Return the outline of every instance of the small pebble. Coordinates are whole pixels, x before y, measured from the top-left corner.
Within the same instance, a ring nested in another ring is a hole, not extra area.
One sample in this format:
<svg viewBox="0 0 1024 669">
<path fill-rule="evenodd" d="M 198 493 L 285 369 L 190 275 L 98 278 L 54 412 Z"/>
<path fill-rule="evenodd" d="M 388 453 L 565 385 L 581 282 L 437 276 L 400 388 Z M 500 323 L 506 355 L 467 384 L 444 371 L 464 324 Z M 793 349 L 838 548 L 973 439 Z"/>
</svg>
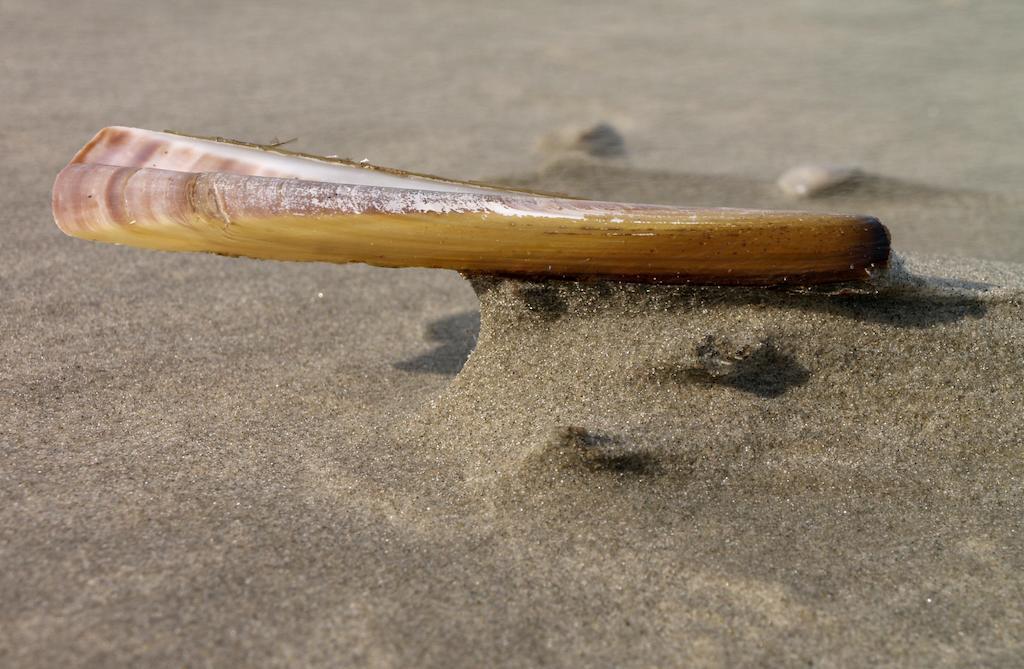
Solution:
<svg viewBox="0 0 1024 669">
<path fill-rule="evenodd" d="M 782 192 L 789 196 L 803 198 L 813 198 L 836 190 L 854 187 L 864 174 L 859 168 L 848 166 L 820 164 L 806 164 L 789 169 L 778 178 L 777 185 Z"/>
<path fill-rule="evenodd" d="M 606 122 L 601 122 L 592 126 L 581 129 L 577 127 L 554 133 L 544 138 L 541 142 L 541 147 L 547 151 L 558 152 L 565 151 L 580 152 L 592 156 L 602 158 L 620 157 L 626 153 L 625 141 L 621 133 L 613 126 Z"/>
<path fill-rule="evenodd" d="M 580 149 L 591 155 L 603 157 L 619 156 L 625 154 L 625 142 L 623 137 L 614 127 L 607 123 L 600 123 L 578 135 L 576 142 Z"/>
</svg>

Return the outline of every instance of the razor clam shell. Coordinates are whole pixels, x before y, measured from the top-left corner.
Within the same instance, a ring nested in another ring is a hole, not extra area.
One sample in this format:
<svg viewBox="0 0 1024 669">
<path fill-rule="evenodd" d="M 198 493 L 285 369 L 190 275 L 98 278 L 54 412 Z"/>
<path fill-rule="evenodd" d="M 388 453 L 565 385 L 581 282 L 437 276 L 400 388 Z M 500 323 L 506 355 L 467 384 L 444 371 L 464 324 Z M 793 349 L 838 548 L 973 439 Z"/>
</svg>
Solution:
<svg viewBox="0 0 1024 669">
<path fill-rule="evenodd" d="M 608 278 L 620 280 L 715 284 L 807 284 L 867 279 L 873 270 L 885 267 L 889 254 L 889 235 L 876 218 L 858 216 L 732 209 L 692 209 L 543 197 L 493 190 L 482 192 L 396 188 L 380 183 L 368 185 L 221 172 L 193 172 L 93 164 L 103 156 L 90 152 L 61 171 L 54 186 L 53 207 L 56 222 L 67 234 L 88 239 L 166 250 L 201 251 L 266 259 L 365 263 L 387 267 L 435 267 L 467 272 L 555 278 Z"/>
<path fill-rule="evenodd" d="M 501 192 L 505 190 L 484 185 L 417 174 L 373 165 L 292 152 L 276 147 L 242 143 L 216 138 L 206 138 L 127 127 L 113 126 L 102 129 L 75 156 L 71 162 L 141 168 L 145 167 L 182 172 L 222 172 L 254 176 L 293 178 L 321 182 L 370 185 L 450 192 Z"/>
</svg>

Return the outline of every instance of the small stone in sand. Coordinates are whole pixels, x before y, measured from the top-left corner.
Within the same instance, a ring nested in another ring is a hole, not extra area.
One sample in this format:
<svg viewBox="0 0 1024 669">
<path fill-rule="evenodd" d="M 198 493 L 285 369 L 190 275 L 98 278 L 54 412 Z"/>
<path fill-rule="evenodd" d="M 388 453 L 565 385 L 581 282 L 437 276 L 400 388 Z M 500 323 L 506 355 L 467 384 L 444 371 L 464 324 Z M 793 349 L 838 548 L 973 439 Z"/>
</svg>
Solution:
<svg viewBox="0 0 1024 669">
<path fill-rule="evenodd" d="M 625 140 L 619 131 L 613 126 L 605 121 L 586 128 L 574 127 L 546 136 L 541 142 L 541 148 L 550 152 L 579 152 L 593 157 L 604 158 L 619 157 L 625 154 Z"/>
<path fill-rule="evenodd" d="M 794 167 L 783 173 L 777 180 L 777 185 L 782 192 L 789 196 L 803 198 L 811 198 L 838 191 L 852 189 L 862 180 L 864 173 L 858 168 L 849 166 L 820 164 L 806 164 Z"/>
</svg>

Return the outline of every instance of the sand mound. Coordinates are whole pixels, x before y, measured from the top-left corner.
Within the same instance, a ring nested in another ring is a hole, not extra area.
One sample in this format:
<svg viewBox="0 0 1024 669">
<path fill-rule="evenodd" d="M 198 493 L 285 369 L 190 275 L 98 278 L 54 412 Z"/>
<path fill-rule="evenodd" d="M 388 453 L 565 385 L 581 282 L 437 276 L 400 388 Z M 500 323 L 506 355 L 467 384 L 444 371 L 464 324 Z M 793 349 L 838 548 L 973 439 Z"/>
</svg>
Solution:
<svg viewBox="0 0 1024 669">
<path fill-rule="evenodd" d="M 1024 267 L 977 261 L 904 258 L 887 277 L 866 288 L 808 291 L 474 280 L 482 316 L 478 347 L 448 389 L 408 423 L 398 441 L 403 458 L 418 457 L 435 484 L 420 504 L 462 509 L 450 518 L 473 516 L 490 533 L 508 538 L 509 559 L 531 563 L 530 583 L 546 583 L 545 625 L 569 615 L 580 639 L 573 656 L 625 662 L 636 639 L 653 638 L 645 658 L 657 662 L 791 665 L 815 661 L 855 664 L 880 657 L 921 666 L 951 662 L 1009 662 L 1020 649 L 1022 541 L 1021 518 L 1024 358 Z M 703 647 L 700 629 L 717 629 L 717 620 L 733 620 L 725 646 L 712 634 Z M 530 608 L 525 593 L 511 597 L 509 606 Z"/>
<path fill-rule="evenodd" d="M 1024 352 L 1024 292 L 1012 266 L 939 260 L 898 262 L 888 276 L 870 285 L 805 291 L 562 282 L 537 283 L 491 278 L 472 279 L 481 303 L 482 324 L 478 346 L 459 376 L 413 425 L 465 465 L 470 481 L 515 478 L 544 492 L 551 478 L 600 476 L 668 478 L 674 487 L 694 481 L 723 481 L 744 471 L 775 487 L 786 487 L 813 463 L 842 462 L 824 477 L 856 475 L 893 483 L 903 469 L 921 466 L 1000 469 L 1016 462 L 1016 449 L 1024 436 L 1024 406 L 1019 402 Z M 969 476 L 957 485 L 984 485 L 984 477 Z"/>
</svg>

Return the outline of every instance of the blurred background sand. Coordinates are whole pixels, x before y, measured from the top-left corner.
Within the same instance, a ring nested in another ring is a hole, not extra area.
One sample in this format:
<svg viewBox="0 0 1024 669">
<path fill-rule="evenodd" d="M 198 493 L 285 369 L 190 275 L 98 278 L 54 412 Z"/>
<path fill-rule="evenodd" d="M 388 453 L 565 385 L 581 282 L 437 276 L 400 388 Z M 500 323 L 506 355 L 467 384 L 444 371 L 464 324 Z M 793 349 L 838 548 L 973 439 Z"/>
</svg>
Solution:
<svg viewBox="0 0 1024 669">
<path fill-rule="evenodd" d="M 608 537 L 598 515 L 546 535 L 542 525 L 475 501 L 445 501 L 459 485 L 459 471 L 434 469 L 394 442 L 394 427 L 443 390 L 473 343 L 478 301 L 455 273 L 266 263 L 98 246 L 64 238 L 49 217 L 49 188 L 58 169 L 101 126 L 121 124 L 267 142 L 296 138 L 291 148 L 469 179 L 498 179 L 600 197 L 746 206 L 783 202 L 770 184 L 783 169 L 807 161 L 845 164 L 928 187 L 809 203 L 886 214 L 897 249 L 1024 261 L 1018 226 L 1024 165 L 1024 5 L 1018 2 L 526 3 L 487 6 L 468 2 L 396 3 L 0 2 L 0 184 L 0 636 L 0 661 L 13 666 L 296 664 L 446 665 L 629 664 L 956 664 L 971 660 L 1011 666 L 1020 660 L 1019 543 L 1005 523 L 976 528 L 952 549 L 945 543 L 965 516 L 917 510 L 896 534 L 875 534 L 872 519 L 832 536 L 827 489 L 805 511 L 822 529 L 803 550 L 771 552 L 723 492 L 687 509 L 691 534 L 664 539 L 647 524 L 620 539 L 633 548 L 633 559 L 610 566 L 589 561 Z M 911 568 L 896 581 L 879 580 L 871 562 L 941 565 L 1001 577 L 1000 595 L 966 579 L 956 586 L 981 593 L 955 614 L 926 607 L 941 586 Z M 537 148 L 544 136 L 604 120 L 625 136 L 626 155 L 611 161 L 566 162 Z M 767 553 L 777 574 L 800 568 L 842 588 L 794 589 L 754 568 Z M 693 547 L 677 574 L 646 574 L 644 559 L 686 539 Z M 871 626 L 879 606 L 902 623 L 894 630 Z M 866 546 L 861 580 L 850 566 L 862 531 Z M 788 500 L 745 500 L 747 516 Z M 1019 497 L 1019 481 L 993 492 L 996 501 Z M 844 560 L 831 563 L 830 538 L 840 537 Z M 947 532 L 937 539 L 926 530 L 938 521 Z"/>
</svg>

